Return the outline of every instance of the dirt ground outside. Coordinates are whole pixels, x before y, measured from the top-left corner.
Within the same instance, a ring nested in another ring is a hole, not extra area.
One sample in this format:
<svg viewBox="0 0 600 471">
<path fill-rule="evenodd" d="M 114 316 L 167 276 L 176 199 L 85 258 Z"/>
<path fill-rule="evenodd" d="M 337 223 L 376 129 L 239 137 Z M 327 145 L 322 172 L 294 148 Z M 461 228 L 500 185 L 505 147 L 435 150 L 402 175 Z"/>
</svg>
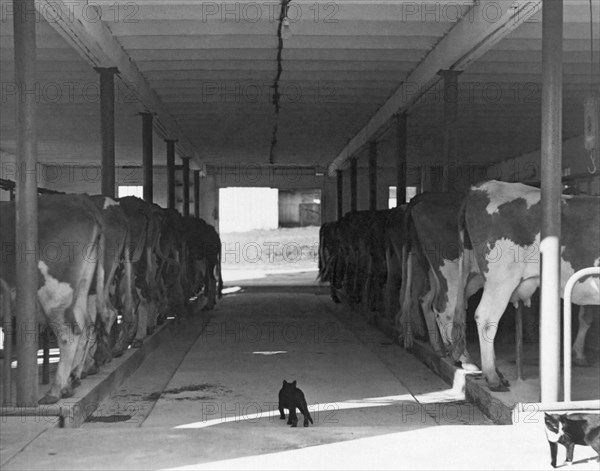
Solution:
<svg viewBox="0 0 600 471">
<path fill-rule="evenodd" d="M 316 278 L 318 263 L 319 227 L 314 226 L 294 228 L 282 228 L 275 230 L 256 230 L 248 232 L 237 232 L 221 233 L 222 249 L 222 274 L 224 282 L 247 279 L 255 279 L 274 274 L 297 273 L 312 273 Z"/>
</svg>

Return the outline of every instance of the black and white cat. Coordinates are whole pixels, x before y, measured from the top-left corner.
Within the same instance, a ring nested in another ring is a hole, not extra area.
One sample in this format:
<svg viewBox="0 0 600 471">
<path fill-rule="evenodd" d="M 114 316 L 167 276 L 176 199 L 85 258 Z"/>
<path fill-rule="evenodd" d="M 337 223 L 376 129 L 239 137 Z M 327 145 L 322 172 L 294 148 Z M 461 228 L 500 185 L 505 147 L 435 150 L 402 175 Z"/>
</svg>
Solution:
<svg viewBox="0 0 600 471">
<path fill-rule="evenodd" d="M 596 413 L 585 413 L 551 414 L 545 413 L 545 417 L 546 435 L 550 446 L 551 458 L 551 465 L 556 468 L 557 450 L 559 443 L 566 448 L 566 458 L 565 463 L 569 464 L 572 462 L 575 445 L 585 445 L 590 446 L 598 453 L 600 458 L 600 414 Z"/>
<path fill-rule="evenodd" d="M 296 408 L 298 408 L 304 417 L 304 427 L 308 427 L 308 422 L 313 423 L 312 418 L 309 413 L 306 400 L 302 390 L 296 387 L 297 382 L 295 381 L 289 383 L 284 379 L 283 385 L 279 393 L 279 405 L 280 419 L 285 419 L 284 408 L 289 410 L 289 416 L 287 424 L 293 427 L 297 427 L 298 418 L 296 414 Z"/>
</svg>

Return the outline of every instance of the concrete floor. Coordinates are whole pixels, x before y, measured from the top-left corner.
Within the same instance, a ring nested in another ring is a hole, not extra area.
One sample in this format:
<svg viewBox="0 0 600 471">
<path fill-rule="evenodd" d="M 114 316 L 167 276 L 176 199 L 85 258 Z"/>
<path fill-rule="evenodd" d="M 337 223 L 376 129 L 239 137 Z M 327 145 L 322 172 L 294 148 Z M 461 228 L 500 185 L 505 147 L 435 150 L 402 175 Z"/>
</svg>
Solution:
<svg viewBox="0 0 600 471">
<path fill-rule="evenodd" d="M 79 429 L 52 429 L 20 419 L 2 419 L 0 426 L 0 451 L 18 448 L 13 457 L 3 462 L 2 469 L 346 469 L 550 469 L 548 447 L 543 429 L 543 419 L 536 413 L 511 426 L 492 426 L 474 406 L 464 401 L 458 376 L 454 390 L 404 350 L 342 306 L 333 304 L 323 289 L 267 289 L 256 288 L 228 296 L 217 306 L 203 332 L 199 327 L 206 319 L 199 316 L 184 320 L 136 372 L 98 408 L 91 421 Z M 314 424 L 307 428 L 291 428 L 277 418 L 277 394 L 283 379 L 297 380 L 308 401 Z M 592 448 L 576 447 L 574 469 L 599 469 Z M 559 464 L 565 458 L 563 449 L 559 450 Z"/>
</svg>

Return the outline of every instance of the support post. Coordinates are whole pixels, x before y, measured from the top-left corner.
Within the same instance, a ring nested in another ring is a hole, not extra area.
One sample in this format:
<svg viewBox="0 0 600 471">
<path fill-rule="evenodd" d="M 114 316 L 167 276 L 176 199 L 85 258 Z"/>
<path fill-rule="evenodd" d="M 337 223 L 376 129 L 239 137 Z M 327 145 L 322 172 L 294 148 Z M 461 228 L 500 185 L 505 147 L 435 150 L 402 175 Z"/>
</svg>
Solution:
<svg viewBox="0 0 600 471">
<path fill-rule="evenodd" d="M 523 315 L 524 305 L 522 301 L 519 301 L 517 307 L 515 311 L 515 333 L 516 355 L 516 364 L 517 380 L 521 381 L 524 379 L 523 374 Z"/>
<path fill-rule="evenodd" d="M 336 179 L 337 191 L 336 195 L 337 199 L 337 218 L 339 221 L 343 216 L 343 175 L 342 170 L 336 170 Z"/>
<path fill-rule="evenodd" d="M 16 104 L 17 150 L 18 166 L 20 171 L 16 180 L 16 239 L 25 249 L 25 257 L 16 257 L 16 316 L 18 337 L 16 347 L 18 365 L 17 374 L 17 407 L 36 406 L 38 398 L 38 378 L 37 355 L 38 343 L 36 313 L 37 309 L 38 270 L 37 266 L 38 228 L 37 157 L 36 120 L 36 103 L 35 94 L 27 92 L 36 88 L 36 13 L 34 0 L 13 0 L 14 53 L 15 59 L 15 82 L 18 88 L 20 98 Z"/>
<path fill-rule="evenodd" d="M 541 403 L 558 401 L 560 362 L 560 258 L 562 138 L 563 10 L 563 0 L 544 1 L 542 35 L 542 99 L 541 174 L 541 203 L 542 213 L 541 248 L 540 354 Z"/>
<path fill-rule="evenodd" d="M 350 192 L 351 206 L 350 211 L 357 211 L 357 161 L 356 157 L 351 159 L 350 176 Z"/>
<path fill-rule="evenodd" d="M 143 159 L 142 163 L 143 171 L 143 199 L 149 203 L 153 203 L 153 131 L 152 127 L 153 121 L 153 117 L 152 113 L 147 112 L 141 113 L 142 117 L 142 135 L 143 147 L 142 145 Z"/>
<path fill-rule="evenodd" d="M 189 165 L 190 157 L 182 157 L 182 168 L 183 190 L 183 204 L 182 213 L 184 217 L 189 216 L 190 190 L 190 180 L 189 182 L 190 164 Z"/>
<path fill-rule="evenodd" d="M 397 206 L 399 206 L 406 203 L 407 171 L 407 116 L 406 112 L 396 115 L 397 133 L 397 153 L 396 172 L 397 170 L 396 180 L 397 192 L 396 190 Z"/>
<path fill-rule="evenodd" d="M 194 216 L 199 219 L 200 216 L 200 170 L 195 170 L 194 173 Z"/>
<path fill-rule="evenodd" d="M 455 70 L 441 70 L 438 74 L 443 77 L 444 83 L 444 120 L 443 124 L 444 130 L 444 136 L 443 153 L 444 157 L 442 187 L 442 191 L 454 191 L 454 184 L 450 182 L 450 168 L 456 169 L 457 130 L 458 102 L 459 91 L 458 88 L 458 75 L 462 72 Z"/>
<path fill-rule="evenodd" d="M 374 141 L 370 143 L 369 154 L 369 209 L 373 211 L 377 210 L 377 143 Z"/>
<path fill-rule="evenodd" d="M 167 209 L 175 209 L 175 146 L 176 140 L 166 139 L 167 149 Z"/>
<path fill-rule="evenodd" d="M 119 71 L 114 66 L 107 68 L 94 68 L 100 75 L 100 100 L 102 155 L 102 172 L 101 193 L 111 198 L 115 198 L 115 112 L 114 75 Z"/>
</svg>

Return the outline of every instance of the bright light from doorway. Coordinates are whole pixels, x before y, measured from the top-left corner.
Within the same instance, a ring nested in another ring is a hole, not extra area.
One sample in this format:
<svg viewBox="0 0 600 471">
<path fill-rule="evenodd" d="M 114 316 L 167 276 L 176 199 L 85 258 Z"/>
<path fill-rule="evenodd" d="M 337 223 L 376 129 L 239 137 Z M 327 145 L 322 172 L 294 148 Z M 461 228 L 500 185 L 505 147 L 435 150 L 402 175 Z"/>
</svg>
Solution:
<svg viewBox="0 0 600 471">
<path fill-rule="evenodd" d="M 132 186 L 119 186 L 118 189 L 118 196 L 119 198 L 129 196 L 134 196 L 139 198 L 143 198 L 143 186 L 138 186 L 134 185 Z"/>
<path fill-rule="evenodd" d="M 388 199 L 388 208 L 391 209 L 397 206 L 397 186 L 389 186 Z M 418 188 L 410 186 L 406 188 L 406 200 L 407 204 L 416 194 Z"/>
</svg>

